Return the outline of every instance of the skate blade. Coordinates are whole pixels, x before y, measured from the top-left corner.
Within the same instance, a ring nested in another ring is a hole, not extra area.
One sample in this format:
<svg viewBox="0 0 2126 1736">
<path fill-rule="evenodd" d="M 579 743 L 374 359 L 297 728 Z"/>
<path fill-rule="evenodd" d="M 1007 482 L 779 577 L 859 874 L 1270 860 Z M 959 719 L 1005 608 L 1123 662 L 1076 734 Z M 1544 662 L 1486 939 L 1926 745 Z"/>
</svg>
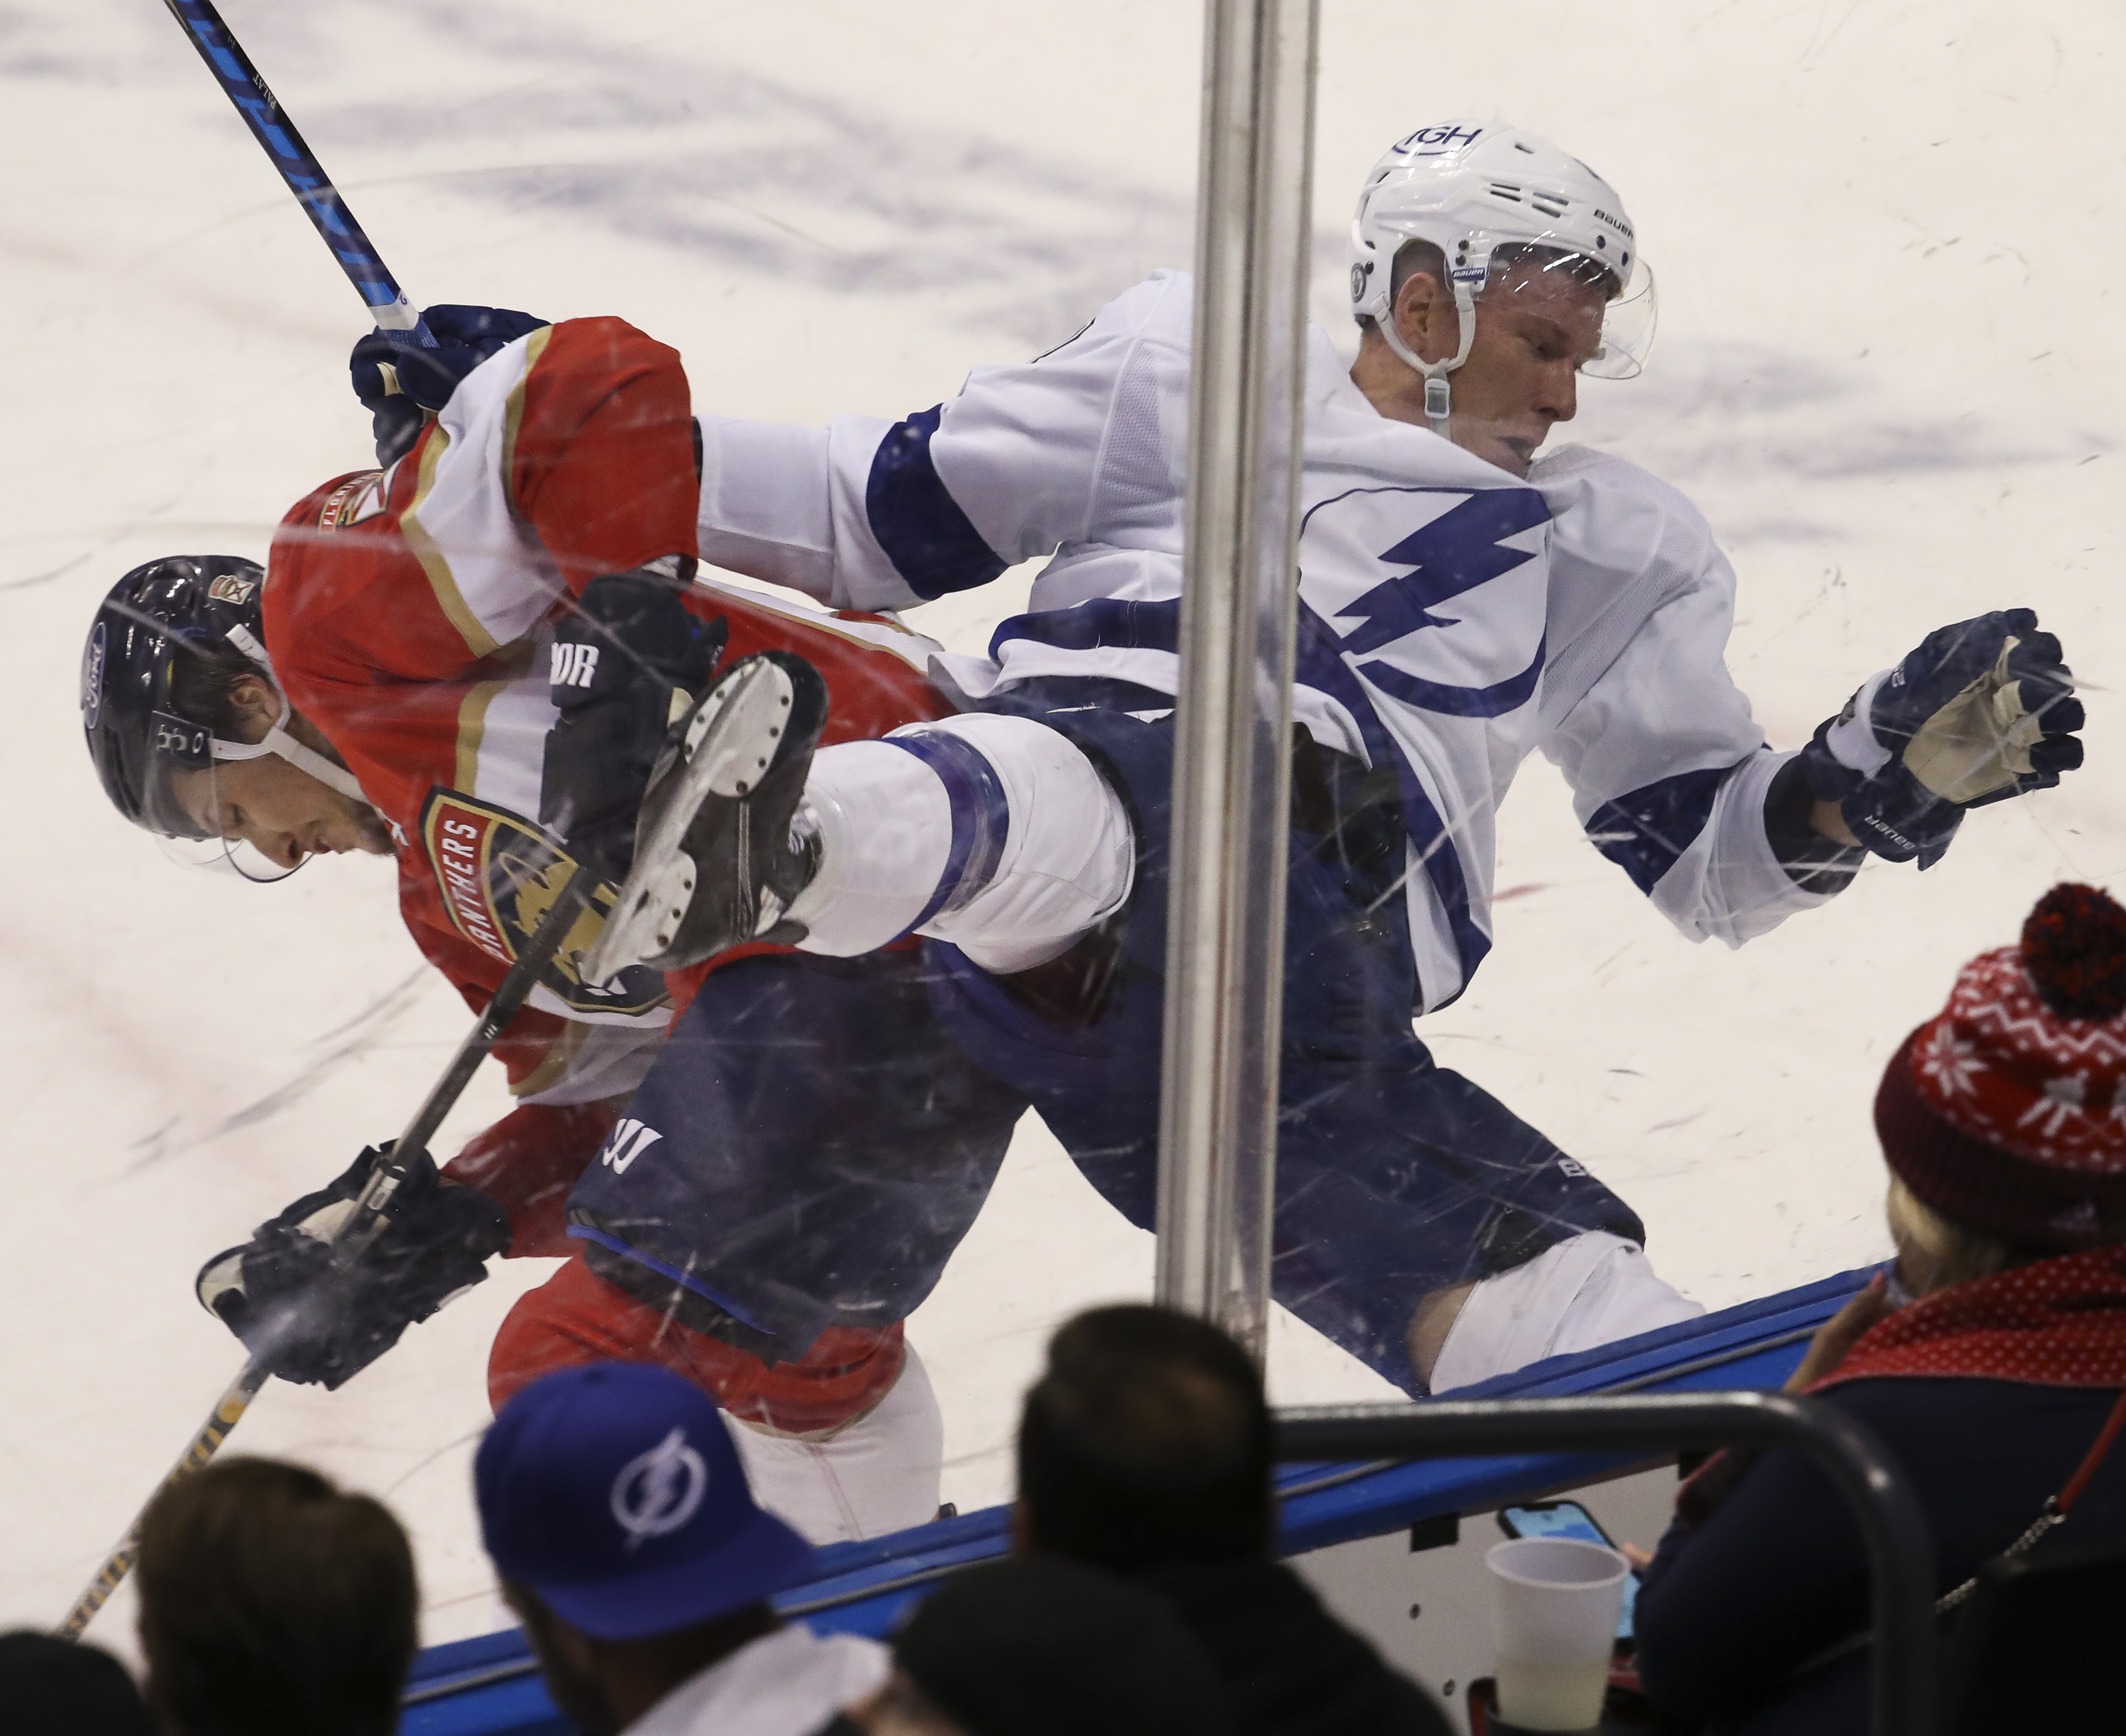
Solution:
<svg viewBox="0 0 2126 1736">
<path fill-rule="evenodd" d="M 681 748 L 686 763 L 649 839 L 643 844 L 598 941 L 582 961 L 580 972 L 588 986 L 601 986 L 624 969 L 669 950 L 691 905 L 697 880 L 694 866 L 680 846 L 703 802 L 712 795 L 730 801 L 744 797 L 771 767 L 791 717 L 795 688 L 786 670 L 763 660 L 742 667 L 708 695 L 687 726 Z"/>
</svg>

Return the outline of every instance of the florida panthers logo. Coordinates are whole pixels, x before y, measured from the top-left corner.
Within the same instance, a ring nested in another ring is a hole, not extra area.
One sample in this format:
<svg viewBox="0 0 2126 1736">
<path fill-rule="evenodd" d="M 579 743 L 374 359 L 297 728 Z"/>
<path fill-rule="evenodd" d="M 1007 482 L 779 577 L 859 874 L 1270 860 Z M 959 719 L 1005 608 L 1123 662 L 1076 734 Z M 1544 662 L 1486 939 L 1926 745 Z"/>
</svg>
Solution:
<svg viewBox="0 0 2126 1736">
<path fill-rule="evenodd" d="M 1425 710 L 1462 717 L 1492 717 L 1515 711 L 1534 694 L 1544 665 L 1548 570 L 1544 528 L 1551 515 L 1541 494 L 1531 488 L 1494 489 L 1382 488 L 1354 490 L 1311 509 L 1303 523 L 1300 546 L 1302 598 L 1330 626 L 1358 673 L 1387 695 Z"/>
<path fill-rule="evenodd" d="M 512 963 L 578 868 L 537 826 L 505 809 L 453 790 L 437 788 L 431 792 L 421 819 L 420 840 L 451 920 L 465 937 L 497 960 Z M 541 984 L 579 1017 L 597 1020 L 602 1015 L 634 1019 L 666 1002 L 663 975 L 647 967 L 632 967 L 610 982 L 593 987 L 582 982 L 579 965 L 598 939 L 615 896 L 612 887 L 602 884 L 561 943 Z"/>
</svg>

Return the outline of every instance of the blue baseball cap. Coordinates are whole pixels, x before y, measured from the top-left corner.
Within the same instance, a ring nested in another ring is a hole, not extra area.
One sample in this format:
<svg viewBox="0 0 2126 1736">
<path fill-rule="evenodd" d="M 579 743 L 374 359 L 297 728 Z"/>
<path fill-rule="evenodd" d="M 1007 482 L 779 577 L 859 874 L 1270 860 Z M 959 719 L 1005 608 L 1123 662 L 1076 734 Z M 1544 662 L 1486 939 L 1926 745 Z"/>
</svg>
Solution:
<svg viewBox="0 0 2126 1736">
<path fill-rule="evenodd" d="M 484 1545 L 502 1577 L 532 1587 L 559 1618 L 593 1638 L 625 1641 L 674 1631 L 761 1601 L 810 1577 L 815 1551 L 793 1529 L 755 1505 L 719 1407 L 700 1388 L 668 1370 L 607 1361 L 565 1369 L 527 1385 L 503 1408 L 478 1449 L 474 1476 Z"/>
</svg>

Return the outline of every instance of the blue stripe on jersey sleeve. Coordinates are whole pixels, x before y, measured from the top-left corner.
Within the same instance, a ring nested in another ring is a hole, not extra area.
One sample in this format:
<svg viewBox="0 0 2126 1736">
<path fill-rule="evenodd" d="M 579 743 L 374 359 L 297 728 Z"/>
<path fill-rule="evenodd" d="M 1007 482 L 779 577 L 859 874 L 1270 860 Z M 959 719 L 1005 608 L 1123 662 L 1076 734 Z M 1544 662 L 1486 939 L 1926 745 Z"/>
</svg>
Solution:
<svg viewBox="0 0 2126 1736">
<path fill-rule="evenodd" d="M 1100 598 L 1066 608 L 1009 618 L 999 624 L 989 645 L 989 655 L 999 659 L 1003 646 L 1012 641 L 1037 642 L 1064 650 L 1082 651 L 1100 648 L 1178 651 L 1179 599 L 1143 600 Z"/>
<path fill-rule="evenodd" d="M 1698 836 L 1708 821 L 1719 788 L 1733 768 L 1722 766 L 1683 773 L 1662 779 L 1604 804 L 1590 816 L 1584 830 L 1602 854 L 1623 868 L 1642 893 L 1649 893 Z"/>
<path fill-rule="evenodd" d="M 872 535 L 910 589 L 927 600 L 988 583 L 1004 571 L 1007 564 L 990 548 L 937 473 L 929 449 L 942 416 L 942 404 L 910 416 L 888 430 L 874 454 L 865 490 L 866 513 Z"/>
</svg>

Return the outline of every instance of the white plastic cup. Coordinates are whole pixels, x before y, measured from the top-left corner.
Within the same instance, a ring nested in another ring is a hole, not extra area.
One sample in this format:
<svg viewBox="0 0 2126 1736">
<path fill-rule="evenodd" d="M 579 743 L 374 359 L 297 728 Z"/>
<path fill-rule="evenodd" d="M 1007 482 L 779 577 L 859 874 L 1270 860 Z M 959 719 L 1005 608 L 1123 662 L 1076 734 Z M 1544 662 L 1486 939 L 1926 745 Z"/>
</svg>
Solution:
<svg viewBox="0 0 2126 1736">
<path fill-rule="evenodd" d="M 1500 1718 L 1512 1725 L 1534 1731 L 1585 1731 L 1599 1724 L 1628 1563 L 1617 1551 L 1590 1542 L 1561 1537 L 1532 1537 L 1496 1544 L 1486 1555 L 1492 1590 L 1496 1686 Z"/>
</svg>

